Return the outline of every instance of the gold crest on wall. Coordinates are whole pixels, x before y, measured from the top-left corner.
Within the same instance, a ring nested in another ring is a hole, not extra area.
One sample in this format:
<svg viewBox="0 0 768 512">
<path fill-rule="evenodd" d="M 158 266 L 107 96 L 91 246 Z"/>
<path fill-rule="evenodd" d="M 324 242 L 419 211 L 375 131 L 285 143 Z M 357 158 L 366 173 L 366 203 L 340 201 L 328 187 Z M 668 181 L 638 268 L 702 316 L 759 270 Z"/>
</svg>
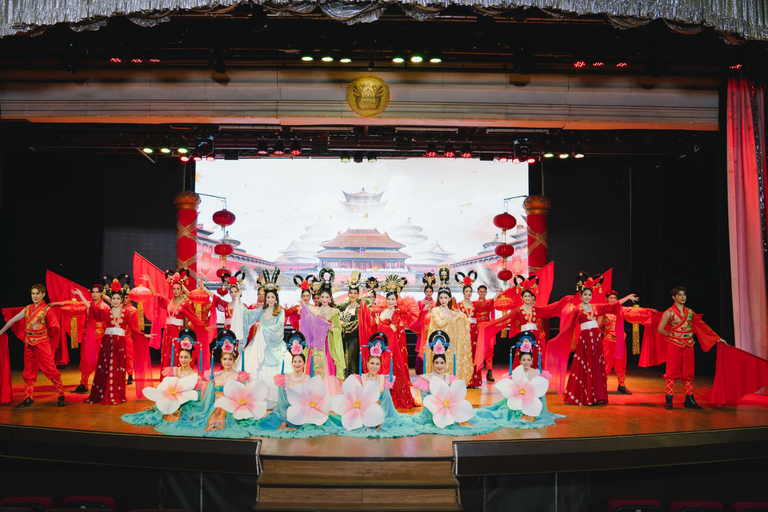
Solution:
<svg viewBox="0 0 768 512">
<path fill-rule="evenodd" d="M 388 86 L 381 78 L 374 76 L 361 76 L 352 81 L 348 87 L 347 92 L 347 100 L 348 104 L 353 111 L 359 115 L 369 117 L 377 116 L 386 109 L 390 99 L 390 95 Z"/>
</svg>

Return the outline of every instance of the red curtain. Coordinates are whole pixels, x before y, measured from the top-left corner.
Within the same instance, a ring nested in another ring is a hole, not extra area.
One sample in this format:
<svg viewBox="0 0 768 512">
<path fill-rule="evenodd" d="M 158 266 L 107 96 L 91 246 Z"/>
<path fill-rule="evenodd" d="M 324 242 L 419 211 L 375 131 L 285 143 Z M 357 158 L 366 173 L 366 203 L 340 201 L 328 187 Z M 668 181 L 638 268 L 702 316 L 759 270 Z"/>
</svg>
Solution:
<svg viewBox="0 0 768 512">
<path fill-rule="evenodd" d="M 761 204 L 765 196 L 760 182 L 765 166 L 765 86 L 749 81 L 741 75 L 729 78 L 727 98 L 727 143 L 729 228 L 732 288 L 734 313 L 735 341 L 737 347 L 763 359 L 768 359 L 768 298 L 766 294 L 766 283 Z"/>
</svg>

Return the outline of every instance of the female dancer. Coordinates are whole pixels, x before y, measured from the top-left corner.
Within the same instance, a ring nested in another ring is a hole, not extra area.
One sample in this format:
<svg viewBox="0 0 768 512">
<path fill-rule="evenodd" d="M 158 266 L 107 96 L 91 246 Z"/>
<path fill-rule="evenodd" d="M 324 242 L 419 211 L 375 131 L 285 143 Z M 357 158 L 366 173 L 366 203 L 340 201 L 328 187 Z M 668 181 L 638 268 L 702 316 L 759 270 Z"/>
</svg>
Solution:
<svg viewBox="0 0 768 512">
<path fill-rule="evenodd" d="M 107 326 L 100 350 L 97 367 L 89 397 L 84 402 L 89 403 L 101 403 L 109 405 L 115 405 L 126 402 L 126 344 L 125 337 L 126 331 L 130 331 L 134 336 L 143 336 L 149 339 L 154 335 L 146 334 L 138 328 L 138 321 L 137 316 L 127 314 L 123 307 L 123 291 L 121 283 L 116 279 L 112 279 L 108 276 L 104 276 L 105 284 L 111 282 L 109 286 L 109 292 L 111 308 L 106 310 L 102 309 L 94 309 L 94 315 L 97 321 L 107 322 Z M 86 307 L 90 307 L 90 303 L 78 288 L 74 290 Z M 129 278 L 126 273 L 121 278 Z"/>
<path fill-rule="evenodd" d="M 301 291 L 300 298 L 300 303 L 286 309 L 285 314 L 286 322 L 290 322 L 291 326 L 298 331 L 300 330 L 300 324 L 302 304 L 309 306 L 312 298 L 311 284 L 315 281 L 315 277 L 309 274 L 305 279 L 298 275 L 297 274 L 294 278 L 294 282 Z"/>
<path fill-rule="evenodd" d="M 278 389 L 278 397 L 277 404 L 274 410 L 274 414 L 280 422 L 278 430 L 294 429 L 296 426 L 289 426 L 287 419 L 287 411 L 289 404 L 285 390 L 290 387 L 297 385 L 304 385 L 309 381 L 310 377 L 305 373 L 306 361 L 306 356 L 303 354 L 307 347 L 305 339 L 302 333 L 298 331 L 293 331 L 286 345 L 291 356 L 291 365 L 294 371 L 286 375 L 284 374 L 279 374 L 274 377 L 274 382 Z M 262 423 L 270 422 L 266 417 Z"/>
<path fill-rule="evenodd" d="M 167 279 L 170 284 L 173 298 L 169 300 L 157 293 L 153 283 L 148 275 L 143 275 L 142 279 L 148 282 L 152 294 L 158 301 L 161 308 L 167 310 L 167 317 L 162 339 L 161 352 L 161 367 L 167 367 L 176 365 L 178 361 L 171 361 L 172 346 L 180 330 L 185 327 L 185 322 L 191 323 L 195 331 L 200 333 L 204 330 L 210 330 L 197 316 L 185 293 L 184 283 L 187 279 L 187 271 L 182 269 L 176 273 L 170 270 L 166 272 Z M 178 353 L 178 347 L 176 347 L 175 353 Z"/>
<path fill-rule="evenodd" d="M 242 294 L 241 283 L 246 275 L 241 271 L 237 271 L 234 276 L 228 272 L 224 272 L 221 277 L 222 287 L 228 291 L 232 301 L 227 301 L 220 297 L 218 293 L 214 293 L 206 287 L 201 288 L 212 298 L 212 308 L 224 313 L 224 328 L 232 330 L 232 317 L 234 310 L 233 304 L 241 300 Z"/>
<path fill-rule="evenodd" d="M 456 305 L 455 309 L 465 314 L 469 320 L 470 324 L 471 358 L 474 363 L 477 347 L 477 341 L 478 337 L 477 322 L 473 303 L 471 299 L 473 290 L 472 285 L 477 277 L 477 273 L 473 270 L 466 275 L 458 271 L 455 275 L 456 281 L 461 285 L 464 299 Z M 482 379 L 479 367 L 473 366 L 474 370 L 470 379 L 467 383 L 467 388 L 479 388 L 482 384 Z"/>
<path fill-rule="evenodd" d="M 415 369 L 417 374 L 424 373 L 424 367 L 425 363 L 422 359 L 422 355 L 427 338 L 427 330 L 431 319 L 430 314 L 432 309 L 436 304 L 435 300 L 433 296 L 436 279 L 434 273 L 426 272 L 422 279 L 424 286 L 425 299 L 418 301 L 419 311 L 419 318 L 412 328 L 417 334 Z"/>
<path fill-rule="evenodd" d="M 337 306 L 340 312 L 340 320 L 342 331 L 342 338 L 346 354 L 346 362 L 345 377 L 362 372 L 363 368 L 358 368 L 358 361 L 360 357 L 360 345 L 358 315 L 358 309 L 360 301 L 359 278 L 360 272 L 356 270 L 352 272 L 348 285 L 348 301 Z"/>
</svg>

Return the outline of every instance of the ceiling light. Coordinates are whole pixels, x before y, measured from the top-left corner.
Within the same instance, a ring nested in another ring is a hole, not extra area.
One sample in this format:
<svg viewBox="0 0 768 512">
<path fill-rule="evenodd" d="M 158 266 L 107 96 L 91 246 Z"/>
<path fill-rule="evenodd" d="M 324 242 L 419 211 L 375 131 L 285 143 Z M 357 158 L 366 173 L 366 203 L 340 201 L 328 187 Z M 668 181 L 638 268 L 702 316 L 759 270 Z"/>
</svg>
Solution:
<svg viewBox="0 0 768 512">
<path fill-rule="evenodd" d="M 296 139 L 292 142 L 291 147 L 291 155 L 296 156 L 300 156 L 302 153 L 301 141 L 298 139 Z"/>
<path fill-rule="evenodd" d="M 455 153 L 453 144 L 449 142 L 445 144 L 444 152 L 444 156 L 447 158 L 453 158 L 455 157 Z"/>
<path fill-rule="evenodd" d="M 285 151 L 285 148 L 283 140 L 279 140 L 275 142 L 274 147 L 273 154 L 278 155 L 284 155 Z"/>
<path fill-rule="evenodd" d="M 437 156 L 437 151 L 435 142 L 432 142 L 428 143 L 427 148 L 425 155 L 427 157 L 432 158 Z"/>
<path fill-rule="evenodd" d="M 462 158 L 472 158 L 472 153 L 471 144 L 467 143 L 462 144 L 461 154 Z"/>
<path fill-rule="evenodd" d="M 419 63 L 423 62 L 423 56 L 422 56 L 418 54 L 414 54 L 410 57 L 410 61 L 413 63 Z"/>
</svg>

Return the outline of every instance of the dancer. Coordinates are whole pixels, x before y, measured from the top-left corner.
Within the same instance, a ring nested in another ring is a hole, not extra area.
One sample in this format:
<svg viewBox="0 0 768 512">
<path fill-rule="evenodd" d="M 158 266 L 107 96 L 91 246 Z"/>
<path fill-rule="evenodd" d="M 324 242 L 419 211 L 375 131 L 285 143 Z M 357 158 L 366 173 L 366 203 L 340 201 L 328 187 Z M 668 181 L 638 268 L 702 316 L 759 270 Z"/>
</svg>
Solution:
<svg viewBox="0 0 768 512">
<path fill-rule="evenodd" d="M 97 309 L 109 310 L 109 306 L 103 301 L 103 285 L 99 284 L 94 284 L 91 288 L 91 300 L 92 307 L 89 308 L 85 323 L 86 337 L 93 335 L 94 339 L 96 354 L 98 354 L 106 327 L 106 322 L 100 322 L 95 319 L 94 312 Z M 89 392 L 89 381 L 90 375 L 94 372 L 96 365 L 96 361 L 92 361 L 85 355 L 86 343 L 80 345 L 81 354 L 79 368 L 81 375 L 81 379 L 79 384 L 71 393 L 81 394 L 85 394 Z M 91 329 L 94 331 L 91 335 Z"/>
<path fill-rule="evenodd" d="M 301 290 L 300 299 L 300 303 L 293 306 L 285 311 L 286 322 L 290 322 L 291 326 L 298 331 L 300 330 L 300 325 L 302 304 L 309 306 L 312 298 L 312 292 L 311 287 L 316 278 L 312 275 L 308 275 L 305 279 L 299 275 L 295 275 L 293 279 L 295 285 Z"/>
<path fill-rule="evenodd" d="M 366 383 L 372 381 L 378 385 L 380 394 L 378 402 L 382 407 L 387 423 L 397 420 L 400 416 L 395 407 L 391 394 L 394 384 L 382 370 L 382 356 L 388 349 L 386 335 L 380 331 L 372 335 L 367 347 L 368 354 L 366 362 L 367 372 L 360 375 L 359 380 L 364 388 Z"/>
<path fill-rule="evenodd" d="M 230 380 L 246 383 L 251 380 L 251 373 L 240 371 L 236 368 L 236 351 L 234 335 L 231 331 L 223 330 L 220 335 L 216 346 L 222 350 L 220 358 L 221 370 L 215 374 L 212 380 L 213 384 L 213 402 L 223 396 L 225 383 Z M 236 426 L 236 421 L 232 415 L 221 408 L 211 404 L 210 397 L 206 402 L 212 410 L 206 416 L 204 430 L 209 432 L 214 431 L 221 431 L 227 428 Z"/>
<path fill-rule="evenodd" d="M 470 381 L 474 372 L 474 366 L 472 358 L 469 320 L 465 314 L 451 308 L 452 297 L 450 289 L 450 272 L 448 266 L 442 266 L 439 270 L 438 275 L 441 282 L 441 286 L 438 291 L 438 307 L 431 309 L 431 316 L 430 325 L 427 332 L 429 337 L 438 330 L 445 332 L 451 340 L 451 347 L 446 350 L 447 371 L 454 374 L 466 383 Z M 427 364 L 426 373 L 432 372 L 431 364 L 432 352 L 428 346 L 425 350 Z M 456 367 L 454 371 L 454 360 Z"/>
<path fill-rule="evenodd" d="M 267 400 L 268 408 L 272 408 L 277 400 L 277 389 L 273 383 L 274 375 L 280 373 L 285 351 L 284 341 L 285 313 L 279 302 L 278 292 L 280 288 L 278 284 L 280 272 L 276 267 L 271 276 L 265 268 L 263 272 L 263 288 L 265 292 L 265 301 L 263 306 L 256 309 L 243 311 L 243 333 L 252 326 L 256 332 L 250 343 L 246 346 L 236 364 L 238 368 L 248 372 L 254 380 L 260 380 L 266 383 L 268 388 Z"/>
<path fill-rule="evenodd" d="M 633 393 L 626 386 L 626 350 L 621 351 L 617 351 L 616 315 L 607 313 L 598 318 L 598 322 L 603 338 L 603 344 L 606 378 L 613 368 L 616 373 L 618 381 L 618 386 L 617 391 L 621 394 L 631 395 Z M 631 294 L 619 299 L 618 294 L 615 290 L 611 290 L 606 296 L 608 304 L 612 304 L 618 302 L 623 305 L 628 300 L 636 301 L 640 299 L 635 294 Z M 625 315 L 633 308 L 624 308 Z"/>
<path fill-rule="evenodd" d="M 228 301 L 224 300 L 218 293 L 214 293 L 206 287 L 201 288 L 212 298 L 212 308 L 224 313 L 224 328 L 232 330 L 233 303 L 237 302 L 241 299 L 242 293 L 241 284 L 245 276 L 244 272 L 238 271 L 233 276 L 230 272 L 224 271 L 221 276 L 222 288 L 228 292 L 232 300 Z"/>
<path fill-rule="evenodd" d="M 475 315 L 474 305 L 471 299 L 473 290 L 472 285 L 477 278 L 477 273 L 473 270 L 466 275 L 461 272 L 455 273 L 454 277 L 458 284 L 462 286 L 463 300 L 456 305 L 455 309 L 465 314 L 469 320 L 470 324 L 471 358 L 474 363 L 477 347 L 478 332 L 477 329 L 477 319 Z M 482 384 L 482 379 L 479 368 L 473 365 L 473 372 L 469 381 L 467 381 L 467 388 L 479 388 Z"/>
<path fill-rule="evenodd" d="M 431 318 L 431 310 L 435 307 L 436 303 L 433 295 L 436 278 L 433 272 L 426 272 L 421 280 L 424 284 L 424 299 L 419 301 L 418 304 L 420 313 L 417 322 L 413 325 L 412 330 L 417 333 L 416 353 L 415 364 L 415 371 L 418 375 L 424 373 L 424 369 L 425 363 L 422 358 L 424 347 L 427 340 L 427 330 L 429 326 Z"/>
<path fill-rule="evenodd" d="M 60 372 L 56 368 L 53 358 L 53 354 L 50 339 L 59 340 L 60 326 L 55 313 L 49 305 L 45 303 L 46 288 L 41 284 L 33 284 L 30 290 L 32 303 L 8 321 L 0 331 L 0 336 L 19 320 L 24 319 L 25 325 L 24 348 L 24 369 L 22 375 L 25 386 L 25 398 L 17 407 L 30 407 L 33 403 L 33 393 L 38 373 L 41 369 L 44 374 L 53 384 L 58 396 L 57 406 L 63 408 L 66 404 Z"/>
<path fill-rule="evenodd" d="M 699 410 L 703 408 L 696 403 L 693 394 L 693 382 L 695 373 L 694 342 L 692 334 L 696 334 L 703 349 L 708 352 L 718 342 L 726 342 L 707 325 L 702 321 L 701 317 L 685 306 L 687 299 L 687 288 L 680 286 L 672 289 L 671 294 L 674 304 L 663 313 L 657 331 L 668 338 L 666 368 L 664 376 L 666 383 L 666 394 L 665 409 L 669 410 L 673 408 L 673 398 L 675 383 L 678 378 L 684 383 L 685 395 L 684 407 Z"/>
<path fill-rule="evenodd" d="M 446 353 L 450 348 L 450 339 L 447 333 L 437 330 L 431 334 L 428 342 L 432 352 L 432 371 L 421 375 L 414 385 L 424 393 L 429 393 L 429 384 L 432 379 L 436 378 L 444 380 L 447 384 L 451 384 L 457 377 L 445 371 L 447 367 L 446 357 Z"/>
<path fill-rule="evenodd" d="M 289 404 L 285 390 L 290 387 L 298 385 L 304 385 L 309 381 L 310 377 L 305 371 L 306 363 L 305 351 L 309 350 L 304 335 L 300 332 L 295 330 L 290 333 L 288 341 L 286 343 L 286 347 L 291 356 L 291 366 L 294 371 L 288 374 L 279 374 L 274 377 L 274 382 L 278 389 L 278 400 L 274 412 L 275 417 L 279 420 L 278 430 L 295 430 L 296 426 L 288 424 L 287 417 L 287 411 Z"/>
<path fill-rule="evenodd" d="M 104 288 L 110 299 L 111 308 L 107 310 L 95 309 L 94 316 L 97 320 L 107 322 L 107 326 L 100 350 L 96 372 L 89 397 L 84 401 L 87 403 L 101 403 L 107 405 L 115 405 L 126 402 L 126 332 L 130 331 L 133 335 L 142 336 L 151 339 L 154 335 L 145 333 L 138 329 L 138 319 L 136 315 L 130 315 L 123 307 L 123 286 L 120 281 L 126 282 L 129 278 L 128 274 L 124 274 L 114 279 L 106 275 L 102 279 L 104 284 L 110 284 Z M 73 291 L 78 295 L 83 303 L 90 309 L 91 305 L 78 288 Z"/>
<path fill-rule="evenodd" d="M 183 269 L 176 272 L 170 270 L 166 271 L 166 278 L 171 288 L 172 296 L 171 300 L 157 293 L 153 283 L 149 276 L 145 274 L 141 278 L 148 282 L 151 293 L 158 301 L 161 308 L 167 310 L 167 319 L 163 333 L 161 349 L 161 367 L 166 367 L 176 365 L 178 361 L 171 361 L 171 348 L 181 329 L 185 327 L 185 321 L 192 323 L 193 329 L 201 334 L 203 330 L 210 331 L 209 327 L 205 326 L 195 313 L 194 309 L 187 298 L 184 285 L 188 279 L 187 270 Z M 173 352 L 178 353 L 178 349 Z"/>
<path fill-rule="evenodd" d="M 360 355 L 360 345 L 359 332 L 358 311 L 360 300 L 359 280 L 360 272 L 355 269 L 352 273 L 348 282 L 348 300 L 345 302 L 336 306 L 340 312 L 340 320 L 342 331 L 342 338 L 346 355 L 346 362 L 345 377 L 362 372 L 362 368 L 358 368 L 358 362 Z"/>
<path fill-rule="evenodd" d="M 126 361 L 127 385 L 133 384 L 134 372 L 134 344 L 132 334 L 130 331 L 126 331 Z M 125 284 L 123 288 L 123 307 L 126 313 L 129 317 L 129 322 L 134 322 L 130 317 L 136 316 L 136 323 L 138 327 L 138 312 L 137 308 L 133 306 L 129 295 L 130 291 L 128 284 Z"/>
<path fill-rule="evenodd" d="M 476 319 L 475 330 L 475 339 L 473 342 L 473 362 L 477 348 L 479 329 L 479 325 L 494 320 L 495 314 L 494 305 L 494 298 L 486 299 L 488 291 L 487 286 L 481 284 L 478 288 L 478 300 L 472 303 L 474 314 Z M 495 336 L 489 346 L 485 356 L 486 380 L 490 383 L 495 382 L 492 371 L 495 340 Z"/>
</svg>

